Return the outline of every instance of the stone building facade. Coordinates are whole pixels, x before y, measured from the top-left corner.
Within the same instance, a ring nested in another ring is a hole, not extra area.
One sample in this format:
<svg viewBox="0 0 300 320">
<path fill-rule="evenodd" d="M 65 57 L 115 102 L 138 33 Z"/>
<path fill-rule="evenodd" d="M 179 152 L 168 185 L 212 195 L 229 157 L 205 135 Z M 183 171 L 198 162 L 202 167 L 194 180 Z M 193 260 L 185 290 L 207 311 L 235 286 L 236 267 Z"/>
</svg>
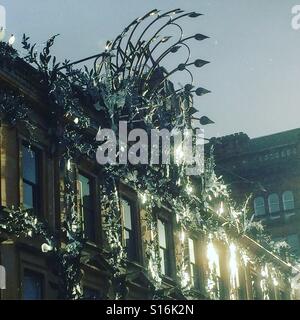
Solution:
<svg viewBox="0 0 300 320">
<path fill-rule="evenodd" d="M 300 255 L 299 231 L 300 233 L 300 191 L 299 187 L 300 175 L 299 159 L 300 145 L 300 128 L 251 139 L 245 133 L 240 133 L 213 139 L 212 140 L 216 162 L 216 169 L 218 174 L 222 175 L 225 181 L 230 187 L 232 191 L 232 197 L 238 202 L 244 201 L 251 195 L 250 208 L 256 219 L 262 221 L 265 226 L 272 236 L 274 240 L 284 240 L 288 242 L 296 255 Z"/>
<path fill-rule="evenodd" d="M 32 119 L 35 124 L 35 141 L 29 141 L 28 128 L 18 125 L 14 126 L 7 122 L 5 116 L 1 115 L 0 136 L 1 171 L 0 198 L 2 212 L 11 208 L 24 207 L 47 225 L 63 247 L 65 242 L 62 221 L 66 205 L 64 195 L 65 191 L 64 176 L 60 166 L 62 160 L 51 148 L 48 123 L 51 106 L 47 105 L 47 98 L 41 94 L 34 69 L 19 59 L 13 62 L 0 58 L 0 90 L 22 94 L 32 110 Z M 284 278 L 278 278 L 275 282 L 267 272 L 263 273 L 250 262 L 245 262 L 233 245 L 229 246 L 221 241 L 210 242 L 207 246 L 206 235 L 190 233 L 183 238 L 171 209 L 164 206 L 162 200 L 154 211 L 157 220 L 160 266 L 163 282 L 164 297 L 168 299 L 184 299 L 189 296 L 195 299 L 211 299 L 207 291 L 208 275 L 212 266 L 215 271 L 217 286 L 216 299 L 263 299 L 262 283 L 268 286 L 268 299 L 291 299 L 290 283 Z M 84 274 L 82 282 L 84 298 L 89 299 L 114 299 L 114 276 L 112 266 L 107 262 L 108 242 L 102 228 L 101 195 L 101 169 L 96 161 L 80 156 L 73 168 L 76 194 L 73 200 L 82 224 L 86 241 L 83 254 L 93 257 L 87 262 L 81 261 L 81 267 Z M 7 284 L 6 290 L 1 290 L 1 299 L 61 299 L 58 275 L 53 257 L 40 238 L 17 237 L 1 229 L 0 236 L 0 264 L 6 268 Z M 143 218 L 144 212 L 139 194 L 140 190 L 133 190 L 120 179 L 118 187 L 120 198 L 122 229 L 120 236 L 121 241 L 127 254 L 127 273 L 123 283 L 126 299 L 152 299 L 154 290 L 146 260 L 145 246 L 151 235 Z M 289 274 L 291 267 L 283 261 L 263 248 L 247 236 L 236 235 L 236 242 L 247 248 L 253 258 L 264 256 L 285 274 Z M 180 287 L 181 280 L 178 276 L 179 258 L 183 253 L 188 263 L 187 273 L 191 282 L 191 288 L 188 295 L 184 295 Z M 276 165 L 290 170 L 298 150 L 296 146 L 281 146 L 289 162 L 281 162 L 277 164 L 276 156 L 272 153 L 273 171 L 278 172 Z M 265 157 L 271 154 L 257 154 L 251 160 L 256 166 L 248 178 L 252 181 L 258 164 L 262 170 L 271 170 L 271 166 L 265 166 Z M 271 182 L 281 188 L 283 184 L 276 182 L 269 172 L 264 179 L 271 178 Z M 288 185 L 283 189 L 295 191 L 295 203 L 300 200 L 295 189 Z M 95 136 L 97 127 L 92 127 L 85 134 Z M 287 221 L 292 221 L 298 216 L 291 211 Z M 246 136 L 242 136 L 242 145 L 250 142 Z M 287 219 L 287 216 L 280 216 L 273 221 Z M 294 172 L 288 171 L 296 180 L 296 166 Z M 213 212 L 214 219 L 224 219 Z M 182 245 L 181 241 L 185 243 L 185 252 L 181 251 Z M 222 163 L 226 165 L 231 161 L 224 159 Z M 228 230 L 234 236 L 236 231 Z M 261 184 L 265 185 L 266 181 L 262 179 Z M 276 188 L 271 192 L 279 192 Z M 92 110 L 86 111 L 93 114 Z"/>
</svg>

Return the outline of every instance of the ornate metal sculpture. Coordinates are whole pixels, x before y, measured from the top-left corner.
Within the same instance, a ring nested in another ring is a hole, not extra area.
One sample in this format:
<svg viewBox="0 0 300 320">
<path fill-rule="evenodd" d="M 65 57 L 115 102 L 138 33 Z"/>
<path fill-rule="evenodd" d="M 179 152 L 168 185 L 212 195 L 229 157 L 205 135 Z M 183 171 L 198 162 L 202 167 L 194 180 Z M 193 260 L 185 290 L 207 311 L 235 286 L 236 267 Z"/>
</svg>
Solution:
<svg viewBox="0 0 300 320">
<path fill-rule="evenodd" d="M 168 81 L 171 75 L 178 71 L 186 71 L 190 76 L 191 82 L 175 92 L 178 93 L 184 91 L 189 93 L 194 92 L 199 96 L 210 92 L 203 88 L 199 88 L 193 91 L 193 76 L 189 68 L 193 66 L 200 68 L 209 62 L 198 59 L 192 62 L 190 60 L 190 49 L 187 42 L 192 39 L 199 41 L 206 40 L 207 36 L 201 34 L 197 34 L 187 37 L 183 37 L 183 28 L 177 23 L 184 18 L 195 18 L 201 16 L 201 13 L 191 12 L 184 13 L 180 8 L 163 13 L 155 9 L 146 14 L 142 17 L 136 19 L 126 27 L 120 35 L 112 42 L 107 42 L 106 49 L 106 54 L 97 58 L 94 64 L 100 78 L 104 71 L 106 62 L 109 66 L 110 76 L 112 80 L 114 89 L 116 91 L 123 87 L 126 81 L 131 80 L 136 83 L 139 93 L 143 97 L 150 99 L 156 94 L 161 92 Z M 186 55 L 178 66 L 172 70 L 168 71 L 160 65 L 162 62 L 175 53 L 181 52 L 184 47 L 186 51 Z M 177 28 L 178 32 L 178 39 L 165 49 L 165 44 L 175 37 L 167 35 L 163 35 L 170 26 Z"/>
</svg>

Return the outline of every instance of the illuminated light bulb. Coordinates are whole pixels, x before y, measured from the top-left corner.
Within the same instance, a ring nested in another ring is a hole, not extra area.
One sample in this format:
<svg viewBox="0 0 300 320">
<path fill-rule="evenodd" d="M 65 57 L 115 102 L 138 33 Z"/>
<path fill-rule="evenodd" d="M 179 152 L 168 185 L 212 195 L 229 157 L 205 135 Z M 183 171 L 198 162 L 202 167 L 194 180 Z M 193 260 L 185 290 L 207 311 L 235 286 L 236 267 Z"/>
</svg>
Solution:
<svg viewBox="0 0 300 320">
<path fill-rule="evenodd" d="M 220 215 L 224 213 L 224 207 L 223 202 L 221 202 L 219 210 L 219 213 Z"/>
<path fill-rule="evenodd" d="M 77 124 L 79 123 L 79 118 L 77 116 L 74 120 L 74 123 Z"/>
<path fill-rule="evenodd" d="M 67 161 L 67 170 L 70 171 L 71 171 L 71 161 L 69 158 Z"/>
<path fill-rule="evenodd" d="M 144 194 L 141 194 L 142 205 L 143 203 L 144 205 L 147 201 L 147 196 L 144 192 Z"/>
<path fill-rule="evenodd" d="M 151 227 L 150 234 L 150 240 L 153 241 L 154 239 L 154 233 L 152 228 Z"/>
<path fill-rule="evenodd" d="M 250 258 L 244 253 L 242 253 L 242 259 L 245 266 L 247 265 L 250 260 Z"/>
<path fill-rule="evenodd" d="M 180 236 L 180 239 L 183 244 L 185 241 L 185 233 L 182 229 Z"/>
<path fill-rule="evenodd" d="M 193 190 L 192 186 L 188 185 L 190 186 L 187 186 L 186 190 L 188 194 L 190 194 L 194 191 Z"/>
<path fill-rule="evenodd" d="M 16 39 L 14 35 L 12 33 L 8 41 L 9 46 L 12 46 L 15 42 Z"/>
</svg>

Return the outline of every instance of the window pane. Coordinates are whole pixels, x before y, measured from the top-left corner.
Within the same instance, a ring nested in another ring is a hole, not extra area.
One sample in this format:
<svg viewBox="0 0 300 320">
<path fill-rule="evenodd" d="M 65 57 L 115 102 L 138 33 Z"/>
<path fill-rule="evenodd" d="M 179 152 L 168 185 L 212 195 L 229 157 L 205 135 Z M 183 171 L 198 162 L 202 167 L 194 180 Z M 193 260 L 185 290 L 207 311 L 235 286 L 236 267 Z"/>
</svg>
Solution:
<svg viewBox="0 0 300 320">
<path fill-rule="evenodd" d="M 23 285 L 23 299 L 26 300 L 41 300 L 43 297 L 43 276 L 37 273 L 25 270 L 24 274 Z"/>
<path fill-rule="evenodd" d="M 30 185 L 26 183 L 24 183 L 23 186 L 23 204 L 26 210 L 27 209 L 31 209 L 35 206 L 33 206 L 34 202 L 33 191 L 33 187 Z"/>
<path fill-rule="evenodd" d="M 188 241 L 189 248 L 189 252 L 190 262 L 194 264 L 196 263 L 195 254 L 194 244 L 194 240 L 189 238 Z"/>
<path fill-rule="evenodd" d="M 95 289 L 84 287 L 83 289 L 83 293 L 84 299 L 89 300 L 101 300 L 101 295 L 99 291 Z"/>
<path fill-rule="evenodd" d="M 165 249 L 167 248 L 166 241 L 166 232 L 165 225 L 159 218 L 158 223 L 158 229 L 159 243 L 160 247 L 164 248 Z"/>
<path fill-rule="evenodd" d="M 88 240 L 95 240 L 95 234 L 94 229 L 95 231 L 94 216 L 94 211 L 88 210 L 89 209 L 84 209 L 84 227 L 86 236 L 90 239 Z"/>
<path fill-rule="evenodd" d="M 166 267 L 165 254 L 165 250 L 161 248 L 160 249 L 161 268 L 161 271 L 163 275 L 166 275 L 167 272 Z"/>
<path fill-rule="evenodd" d="M 271 194 L 268 198 L 269 208 L 270 213 L 275 213 L 280 211 L 279 200 L 279 199 L 278 195 L 274 193 L 275 194 Z"/>
<path fill-rule="evenodd" d="M 125 230 L 124 234 L 126 245 L 127 247 L 129 243 L 128 239 L 129 241 L 130 238 L 130 234 L 128 230 Z"/>
<path fill-rule="evenodd" d="M 82 206 L 90 208 L 91 206 L 91 197 L 90 183 L 91 185 L 90 179 L 82 175 L 79 175 L 79 184 L 80 188 L 79 193 L 80 191 L 81 204 Z"/>
<path fill-rule="evenodd" d="M 131 211 L 131 207 L 127 200 L 121 199 L 121 203 L 123 215 L 124 223 L 124 227 L 130 230 L 132 230 L 132 222 Z"/>
<path fill-rule="evenodd" d="M 294 208 L 294 199 L 293 192 L 291 191 L 285 191 L 283 194 L 282 199 L 283 197 L 283 204 L 284 210 L 293 210 Z"/>
<path fill-rule="evenodd" d="M 23 171 L 23 179 L 27 179 L 26 180 L 35 184 L 37 183 L 37 172 L 36 153 L 32 150 L 25 146 L 23 146 L 22 153 L 22 161 L 23 161 L 22 165 Z"/>
<path fill-rule="evenodd" d="M 254 205 L 255 215 L 259 216 L 261 215 L 265 215 L 265 207 L 264 198 L 262 197 L 258 197 L 254 199 Z"/>
<path fill-rule="evenodd" d="M 79 174 L 78 178 L 79 182 L 78 184 L 80 201 L 81 209 L 81 217 L 83 224 L 84 232 L 88 239 L 94 241 L 95 239 L 95 223 L 94 219 L 95 219 L 93 207 L 92 194 L 92 189 L 91 187 L 92 183 L 91 179 L 87 177 L 80 174 Z"/>
</svg>

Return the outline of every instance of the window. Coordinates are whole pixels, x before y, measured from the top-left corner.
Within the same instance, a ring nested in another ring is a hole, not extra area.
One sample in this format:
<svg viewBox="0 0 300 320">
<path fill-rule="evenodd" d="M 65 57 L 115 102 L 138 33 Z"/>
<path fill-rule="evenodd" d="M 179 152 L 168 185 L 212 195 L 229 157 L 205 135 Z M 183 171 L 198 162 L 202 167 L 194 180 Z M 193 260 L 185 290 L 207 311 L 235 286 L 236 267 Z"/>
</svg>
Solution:
<svg viewBox="0 0 300 320">
<path fill-rule="evenodd" d="M 264 198 L 262 197 L 256 197 L 254 200 L 254 208 L 255 214 L 256 216 L 260 216 L 265 215 L 266 211 L 265 213 L 265 205 Z"/>
<path fill-rule="evenodd" d="M 159 248 L 161 263 L 161 271 L 163 275 L 172 276 L 171 265 L 170 239 L 171 235 L 170 230 L 167 225 L 167 221 L 160 219 L 158 219 L 158 232 L 159 244 Z"/>
<path fill-rule="evenodd" d="M 92 179 L 81 174 L 79 174 L 78 181 L 79 194 L 82 225 L 84 233 L 88 240 L 95 241 L 95 212 L 93 207 L 94 203 L 94 191 Z"/>
<path fill-rule="evenodd" d="M 85 300 L 101 300 L 101 295 L 100 291 L 97 290 L 93 288 L 85 287 L 83 289 L 83 296 Z"/>
<path fill-rule="evenodd" d="M 280 211 L 279 198 L 277 194 L 276 193 L 272 193 L 274 194 L 269 195 L 268 200 L 269 210 L 270 214 L 278 213 Z"/>
<path fill-rule="evenodd" d="M 283 203 L 283 207 L 285 211 L 292 210 L 294 209 L 294 196 L 292 191 L 285 191 L 282 196 Z"/>
<path fill-rule="evenodd" d="M 190 267 L 190 273 L 191 283 L 192 287 L 197 288 L 199 288 L 199 270 L 197 264 L 196 257 L 195 244 L 195 240 L 190 238 L 188 240 L 189 257 Z"/>
<path fill-rule="evenodd" d="M 40 206 L 41 201 L 40 198 L 40 192 L 41 188 L 40 184 L 39 165 L 39 153 L 35 150 L 32 149 L 25 145 L 23 145 L 22 150 L 22 169 L 23 191 L 23 206 L 27 209 L 31 209 L 35 215 L 41 215 Z"/>
<path fill-rule="evenodd" d="M 42 300 L 43 298 L 43 288 L 44 278 L 42 274 L 28 270 L 24 270 L 23 287 L 23 300 Z"/>
<path fill-rule="evenodd" d="M 137 217 L 135 207 L 133 203 L 128 200 L 124 198 L 121 198 L 121 209 L 123 224 L 123 232 L 124 246 L 126 250 L 128 259 L 132 261 L 137 261 L 138 259 L 138 253 L 137 230 Z"/>
</svg>

